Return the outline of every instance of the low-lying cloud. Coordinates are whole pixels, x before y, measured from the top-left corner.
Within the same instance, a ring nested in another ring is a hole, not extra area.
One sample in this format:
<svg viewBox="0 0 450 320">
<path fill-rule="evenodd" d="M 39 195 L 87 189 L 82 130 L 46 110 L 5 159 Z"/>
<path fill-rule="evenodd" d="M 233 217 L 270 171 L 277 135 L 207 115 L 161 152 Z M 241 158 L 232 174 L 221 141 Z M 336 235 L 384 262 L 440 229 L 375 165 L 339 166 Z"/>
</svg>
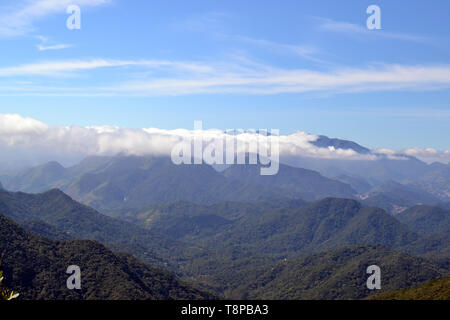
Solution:
<svg viewBox="0 0 450 320">
<path fill-rule="evenodd" d="M 145 155 L 170 156 L 174 146 L 190 139 L 202 137 L 205 145 L 219 141 L 225 141 L 225 137 L 230 137 L 230 133 L 222 130 L 189 130 L 185 129 L 169 130 L 153 128 L 133 129 L 105 126 L 84 127 L 80 126 L 49 126 L 42 122 L 31 118 L 26 118 L 16 114 L 0 114 L 0 147 L 3 161 L 21 162 L 25 165 L 33 165 L 39 162 L 54 160 L 78 161 L 84 157 L 94 155 L 105 155 L 110 156 L 119 154 L 145 156 Z M 280 157 L 287 156 L 332 159 L 363 160 L 376 160 L 382 154 L 392 157 L 398 156 L 397 152 L 386 149 L 363 155 L 351 149 L 341 149 L 332 147 L 324 148 L 317 147 L 313 143 L 319 136 L 300 131 L 288 135 L 270 136 L 264 136 L 248 130 L 244 132 L 233 133 L 235 138 L 245 143 L 250 143 L 260 139 L 278 139 Z M 403 151 L 404 155 L 415 156 L 423 158 L 429 157 L 441 159 L 447 163 L 450 159 L 450 154 L 448 150 L 442 152 L 432 149 L 422 149 L 414 148 Z M 237 150 L 241 152 L 246 150 Z"/>
</svg>

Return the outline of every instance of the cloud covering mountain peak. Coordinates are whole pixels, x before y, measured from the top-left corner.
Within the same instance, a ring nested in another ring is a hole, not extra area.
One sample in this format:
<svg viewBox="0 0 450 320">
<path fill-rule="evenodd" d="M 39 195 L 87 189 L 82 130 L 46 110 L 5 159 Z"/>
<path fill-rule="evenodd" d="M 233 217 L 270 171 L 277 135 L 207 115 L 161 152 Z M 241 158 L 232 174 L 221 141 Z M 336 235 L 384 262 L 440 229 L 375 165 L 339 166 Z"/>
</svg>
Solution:
<svg viewBox="0 0 450 320">
<path fill-rule="evenodd" d="M 0 144 L 3 162 L 24 162 L 23 165 L 33 165 L 42 161 L 57 160 L 64 162 L 74 162 L 91 155 L 114 155 L 119 154 L 143 156 L 148 155 L 169 156 L 173 147 L 180 142 L 187 141 L 191 138 L 202 137 L 204 144 L 225 140 L 228 131 L 215 129 L 205 130 L 194 130 L 180 129 L 170 130 L 154 128 L 133 129 L 110 126 L 50 126 L 40 121 L 30 118 L 15 114 L 0 114 Z M 260 139 L 278 139 L 281 157 L 287 156 L 329 159 L 362 160 L 375 160 L 383 156 L 389 157 L 398 156 L 398 152 L 388 149 L 366 152 L 367 149 L 349 141 L 330 139 L 300 131 L 284 135 L 263 137 L 258 131 L 248 130 L 233 132 L 234 138 L 247 143 Z M 411 148 L 399 153 L 420 158 L 430 157 L 448 162 L 450 158 L 449 150 L 441 151 L 430 149 Z M 325 144 L 326 140 L 334 143 Z"/>
</svg>

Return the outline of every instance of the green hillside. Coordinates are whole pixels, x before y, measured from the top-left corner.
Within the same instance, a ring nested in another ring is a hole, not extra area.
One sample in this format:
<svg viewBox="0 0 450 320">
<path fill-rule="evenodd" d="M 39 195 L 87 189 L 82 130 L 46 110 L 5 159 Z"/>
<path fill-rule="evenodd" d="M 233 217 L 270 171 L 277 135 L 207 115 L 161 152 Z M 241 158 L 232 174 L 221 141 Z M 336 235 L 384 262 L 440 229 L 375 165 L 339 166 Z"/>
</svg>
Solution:
<svg viewBox="0 0 450 320">
<path fill-rule="evenodd" d="M 261 254 L 307 254 L 353 244 L 383 244 L 393 248 L 406 245 L 420 238 L 416 233 L 410 231 L 393 217 L 383 210 L 376 208 L 364 208 L 357 201 L 346 199 L 328 198 L 303 207 L 294 209 L 270 210 L 261 214 L 244 216 L 214 237 L 204 240 L 208 247 L 221 248 L 238 248 L 243 251 Z"/>
<path fill-rule="evenodd" d="M 450 277 L 433 280 L 421 285 L 412 288 L 379 294 L 372 297 L 369 299 L 378 300 L 450 300 Z"/>
<path fill-rule="evenodd" d="M 367 289 L 366 284 L 367 279 L 366 268 L 374 264 L 379 266 L 382 271 L 382 291 L 406 288 L 449 274 L 449 269 L 431 260 L 416 257 L 378 245 L 356 245 L 322 252 L 298 258 L 273 258 L 257 256 L 249 256 L 245 258 L 227 258 L 217 265 L 211 264 L 209 269 L 203 269 L 204 276 L 197 283 L 205 288 L 218 292 L 223 292 L 228 299 L 273 299 L 277 300 L 332 299 L 361 299 L 376 292 Z"/>
<path fill-rule="evenodd" d="M 245 299 L 275 298 L 304 299 L 358 299 L 368 295 L 355 282 L 363 276 L 360 268 L 367 263 L 383 264 L 387 270 L 385 288 L 390 290 L 404 288 L 445 275 L 446 270 L 450 270 L 448 255 L 448 234 L 421 235 L 411 231 L 393 216 L 378 208 L 366 208 L 356 201 L 349 199 L 328 198 L 312 203 L 297 200 L 281 199 L 274 201 L 245 203 L 235 202 L 223 202 L 211 205 L 200 205 L 182 201 L 149 206 L 141 211 L 130 211 L 116 215 L 128 222 L 103 215 L 92 209 L 76 202 L 60 191 L 52 190 L 42 194 L 33 195 L 0 191 L 0 210 L 29 230 L 53 239 L 77 239 L 84 238 L 98 241 L 115 251 L 127 252 L 154 266 L 168 268 L 203 290 L 228 298 Z M 395 251 L 393 249 L 425 256 L 426 260 Z"/>
<path fill-rule="evenodd" d="M 302 200 L 296 199 L 279 199 L 275 200 L 262 202 L 221 202 L 209 205 L 201 205 L 183 201 L 171 203 L 156 204 L 143 209 L 112 213 L 110 215 L 144 227 L 155 232 L 162 233 L 181 240 L 188 240 L 203 239 L 218 234 L 228 227 L 230 227 L 244 217 L 261 215 L 269 211 L 284 209 L 293 209 L 306 206 L 308 203 Z"/>
<path fill-rule="evenodd" d="M 193 288 L 181 282 L 171 274 L 148 266 L 128 255 L 113 253 L 97 242 L 84 240 L 66 241 L 52 241 L 27 232 L 5 217 L 0 214 L 0 248 L 7 250 L 2 266 L 6 280 L 5 286 L 11 288 L 20 293 L 19 299 L 46 300 L 84 299 L 107 300 L 119 299 L 121 300 L 134 299 L 205 299 L 213 296 Z M 82 290 L 68 290 L 65 282 L 69 276 L 66 271 L 69 265 L 78 265 L 81 269 Z"/>
<path fill-rule="evenodd" d="M 195 255 L 204 252 L 201 248 L 176 241 L 165 235 L 149 231 L 132 224 L 103 215 L 95 210 L 73 200 L 61 191 L 55 189 L 41 194 L 12 193 L 0 190 L 0 211 L 9 218 L 19 223 L 23 223 L 26 228 L 41 235 L 55 239 L 58 232 L 66 235 L 61 239 L 70 238 L 95 240 L 102 243 L 112 250 L 131 253 L 143 261 L 156 265 L 173 267 L 178 266 L 178 262 L 188 258 L 191 254 Z M 35 224 L 32 229 L 29 225 L 30 221 L 40 220 L 40 226 Z M 53 227 L 51 234 L 45 224 Z"/>
<path fill-rule="evenodd" d="M 396 216 L 396 218 L 407 226 L 412 230 L 416 232 L 425 234 L 442 233 L 450 233 L 450 210 L 446 210 L 439 207 L 431 206 L 427 206 L 422 205 L 418 206 L 415 206 L 404 211 Z"/>
<path fill-rule="evenodd" d="M 249 294 L 248 299 L 280 299 L 284 300 L 313 299 L 359 299 L 372 294 L 376 292 L 367 289 L 366 283 L 367 279 L 366 268 L 371 265 L 377 265 L 381 268 L 382 276 L 382 291 L 409 287 L 444 275 L 445 271 L 441 270 L 435 265 L 425 260 L 381 247 L 371 246 L 358 246 L 339 249 L 314 255 L 299 259 L 280 263 L 271 270 L 259 276 L 257 281 L 260 283 L 260 287 Z"/>
<path fill-rule="evenodd" d="M 280 164 L 279 171 L 276 175 L 268 176 L 264 176 L 260 175 L 260 165 L 235 165 L 226 169 L 223 173 L 226 177 L 256 184 L 263 186 L 285 190 L 289 195 L 306 200 L 317 200 L 326 197 L 343 197 L 348 198 L 353 197 L 356 193 L 349 184 L 327 178 L 315 171 L 299 168 L 289 166 Z"/>
</svg>

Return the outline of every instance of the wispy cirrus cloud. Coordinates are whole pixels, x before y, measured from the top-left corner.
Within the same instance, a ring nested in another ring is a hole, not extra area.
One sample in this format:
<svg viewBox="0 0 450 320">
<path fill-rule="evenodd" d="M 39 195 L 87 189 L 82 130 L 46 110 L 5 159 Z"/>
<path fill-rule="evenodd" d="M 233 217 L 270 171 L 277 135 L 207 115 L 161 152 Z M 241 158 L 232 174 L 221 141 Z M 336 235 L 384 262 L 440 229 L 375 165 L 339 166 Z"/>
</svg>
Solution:
<svg viewBox="0 0 450 320">
<path fill-rule="evenodd" d="M 230 38 L 237 41 L 266 48 L 272 51 L 280 53 L 287 53 L 295 55 L 306 60 L 323 64 L 329 64 L 327 62 L 317 57 L 319 56 L 320 50 L 314 46 L 308 45 L 289 44 L 281 43 L 264 39 L 257 39 L 245 36 L 240 35 L 230 36 L 222 35 L 225 37 Z"/>
<path fill-rule="evenodd" d="M 66 8 L 70 5 L 77 5 L 85 7 L 89 7 L 103 5 L 108 3 L 112 0 L 20 0 L 15 1 L 14 6 L 7 6 L 3 5 L 0 9 L 0 36 L 6 37 L 19 36 L 26 34 L 34 30 L 36 22 L 43 19 L 52 14 L 65 13 Z"/>
<path fill-rule="evenodd" d="M 156 79 L 133 81 L 102 88 L 103 90 L 118 94 L 149 95 L 179 95 L 208 93 L 213 94 L 231 93 L 242 94 L 254 94 L 261 95 L 287 93 L 299 93 L 323 91 L 328 92 L 354 92 L 400 90 L 431 90 L 450 88 L 450 66 L 413 66 L 391 65 L 379 65 L 356 69 L 341 69 L 321 72 L 305 69 L 297 69 L 291 70 L 257 65 L 247 69 L 229 66 L 224 69 L 220 66 L 211 66 L 211 73 L 189 75 L 188 77 L 160 77 Z"/>
<path fill-rule="evenodd" d="M 51 61 L 0 68 L 0 78 L 14 78 L 40 76 L 52 77 L 66 75 L 76 76 L 80 73 L 87 72 L 97 69 L 103 69 L 112 74 L 117 71 L 128 72 L 133 75 L 142 73 L 136 80 L 117 82 L 111 82 L 107 76 L 95 82 L 95 76 L 88 73 L 93 78 L 95 85 L 84 84 L 85 81 L 78 83 L 72 76 L 69 92 L 64 92 L 62 83 L 60 89 L 55 90 L 55 86 L 46 88 L 44 84 L 38 85 L 42 78 L 37 78 L 32 85 L 41 89 L 40 94 L 69 95 L 82 90 L 84 94 L 97 95 L 156 96 L 200 94 L 221 94 L 226 93 L 263 95 L 286 93 L 323 92 L 332 93 L 404 90 L 442 90 L 450 88 L 450 65 L 433 66 L 386 64 L 371 65 L 364 68 L 342 68 L 325 71 L 318 71 L 307 69 L 292 69 L 280 68 L 244 60 L 238 60 L 227 62 L 203 62 L 156 60 L 131 60 L 93 59 L 91 60 L 73 60 Z M 17 86 L 15 92 L 29 93 L 26 86 Z"/>
<path fill-rule="evenodd" d="M 91 70 L 99 68 L 121 66 L 127 65 L 127 62 L 123 61 L 114 61 L 102 59 L 96 59 L 92 60 L 75 60 L 53 61 L 42 62 L 34 63 L 2 68 L 0 68 L 0 77 L 34 76 L 55 76 L 67 73 L 83 70 Z"/>
<path fill-rule="evenodd" d="M 420 42 L 422 43 L 431 42 L 431 39 L 426 37 L 407 33 L 395 32 L 390 32 L 383 30 L 369 30 L 363 25 L 359 25 L 347 22 L 337 21 L 331 19 L 319 17 L 315 17 L 319 24 L 319 29 L 325 31 L 329 32 L 340 33 L 348 36 L 370 38 L 374 37 L 388 39 L 405 41 Z"/>
<path fill-rule="evenodd" d="M 40 45 L 42 44 L 38 45 L 37 46 L 38 50 L 41 51 L 55 50 L 59 50 L 66 49 L 72 47 L 72 45 L 66 44 L 46 45 Z"/>
<path fill-rule="evenodd" d="M 149 68 L 154 69 L 159 69 L 164 68 L 168 70 L 185 70 L 183 71 L 199 74 L 208 73 L 212 72 L 211 67 L 199 63 L 178 61 L 158 60 L 125 60 L 107 59 L 99 58 L 101 59 L 48 61 L 26 64 L 16 66 L 0 68 L 0 77 L 40 76 L 57 76 L 82 71 L 88 71 L 103 68 L 111 68 L 132 66 Z"/>
<path fill-rule="evenodd" d="M 68 44 L 56 44 L 51 41 L 47 38 L 43 36 L 37 36 L 37 38 L 42 42 L 36 46 L 39 51 L 58 50 L 66 49 L 72 47 L 72 45 Z"/>
<path fill-rule="evenodd" d="M 185 31 L 196 32 L 221 33 L 227 30 L 228 20 L 232 19 L 233 15 L 227 12 L 215 11 L 211 11 L 198 14 L 191 15 L 184 19 L 174 21 L 170 25 L 171 28 L 184 33 Z"/>
</svg>

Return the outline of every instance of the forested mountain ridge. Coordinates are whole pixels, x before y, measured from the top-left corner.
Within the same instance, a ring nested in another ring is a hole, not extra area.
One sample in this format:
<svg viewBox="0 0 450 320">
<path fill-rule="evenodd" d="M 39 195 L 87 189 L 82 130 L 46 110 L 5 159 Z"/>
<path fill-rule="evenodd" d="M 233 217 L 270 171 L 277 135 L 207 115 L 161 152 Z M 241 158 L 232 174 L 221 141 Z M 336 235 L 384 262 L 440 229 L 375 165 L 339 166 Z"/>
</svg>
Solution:
<svg viewBox="0 0 450 320">
<path fill-rule="evenodd" d="M 53 239 L 87 238 L 100 241 L 111 249 L 127 252 L 154 266 L 168 268 L 205 291 L 229 298 L 260 298 L 270 294 L 269 288 L 282 288 L 294 285 L 290 290 L 301 290 L 302 295 L 294 295 L 300 299 L 309 298 L 358 299 L 366 294 L 357 288 L 350 292 L 341 291 L 335 286 L 344 281 L 348 271 L 355 280 L 355 270 L 345 268 L 347 264 L 354 266 L 361 255 L 361 250 L 339 251 L 343 247 L 356 248 L 361 245 L 379 260 L 394 249 L 427 257 L 426 265 L 442 271 L 427 274 L 440 278 L 449 268 L 448 258 L 449 248 L 447 234 L 425 235 L 412 231 L 393 216 L 378 208 L 367 208 L 354 199 L 328 198 L 311 203 L 290 199 L 281 199 L 274 201 L 242 203 L 236 202 L 225 202 L 209 205 L 201 205 L 185 202 L 180 202 L 152 205 L 142 212 L 128 212 L 121 218 L 132 222 L 126 222 L 103 215 L 93 209 L 78 203 L 59 190 L 52 190 L 46 193 L 34 195 L 0 191 L 0 210 L 21 224 L 27 229 Z M 286 260 L 290 262 L 331 254 L 334 260 L 340 258 L 330 252 L 343 253 L 342 269 L 329 268 L 344 278 L 336 282 L 324 282 L 317 286 L 317 290 L 308 291 L 306 287 L 317 285 L 309 282 L 295 282 L 295 277 L 308 271 L 313 278 L 319 276 L 314 272 L 322 270 L 320 266 L 329 263 L 316 258 L 310 269 L 295 269 L 296 264 L 291 266 L 296 272 L 281 271 L 274 274 L 270 283 L 265 280 L 273 268 L 277 268 Z M 389 288 L 396 289 L 417 283 L 432 279 L 415 272 L 415 281 L 392 282 Z M 406 258 L 406 262 L 417 263 L 416 257 Z M 406 265 L 400 264 L 394 269 L 399 272 Z M 327 296 L 325 292 L 334 292 L 335 296 Z M 142 228 L 132 223 L 142 224 Z M 291 293 L 282 294 L 291 297 Z"/>
<path fill-rule="evenodd" d="M 192 254 L 202 254 L 203 249 L 190 245 L 188 246 L 165 235 L 149 231 L 132 224 L 103 215 L 91 208 L 77 202 L 59 190 L 54 189 L 41 194 L 28 194 L 17 192 L 0 191 L 0 211 L 9 218 L 19 223 L 23 223 L 26 228 L 30 221 L 38 220 L 40 225 L 44 224 L 52 226 L 54 236 L 49 235 L 49 228 L 29 229 L 55 239 L 55 233 L 60 232 L 70 238 L 95 240 L 104 244 L 113 251 L 131 252 L 142 261 L 161 266 L 178 266 L 178 261 Z"/>
<path fill-rule="evenodd" d="M 439 278 L 417 286 L 407 289 L 392 291 L 387 292 L 378 294 L 370 297 L 367 299 L 374 300 L 446 300 L 450 300 L 450 277 L 444 278 Z"/>
<path fill-rule="evenodd" d="M 449 268 L 434 261 L 417 257 L 379 245 L 353 245 L 295 258 L 288 257 L 275 259 L 259 256 L 252 256 L 223 260 L 221 264 L 208 266 L 216 271 L 199 279 L 198 284 L 205 288 L 218 292 L 224 292 L 226 297 L 230 299 L 272 299 L 279 300 L 332 299 L 360 299 L 381 291 L 368 290 L 366 283 L 369 276 L 366 271 L 368 266 L 375 265 L 381 267 L 382 279 L 382 292 L 410 287 L 449 274 Z"/>
<path fill-rule="evenodd" d="M 356 191 L 348 184 L 335 180 L 329 179 L 314 171 L 280 164 L 279 171 L 276 175 L 268 176 L 264 176 L 260 175 L 260 166 L 256 165 L 233 165 L 226 169 L 223 173 L 226 177 L 241 181 L 244 181 L 259 185 L 286 190 L 295 197 L 305 200 L 317 200 L 326 197 L 341 197 L 348 198 L 356 195 Z"/>
<path fill-rule="evenodd" d="M 122 219 L 141 226 L 153 231 L 169 235 L 177 239 L 199 239 L 219 234 L 226 226 L 237 222 L 242 218 L 254 215 L 261 215 L 269 211 L 273 211 L 283 209 L 292 209 L 305 206 L 309 203 L 299 199 L 278 199 L 278 200 L 255 202 L 221 202 L 209 205 L 201 205 L 183 201 L 179 201 L 172 203 L 165 203 L 152 205 L 142 209 L 111 213 L 110 215 L 119 219 Z"/>
<path fill-rule="evenodd" d="M 357 244 L 383 244 L 393 248 L 400 247 L 417 240 L 419 235 L 409 230 L 393 217 L 380 208 L 365 208 L 355 200 L 347 199 L 327 198 L 302 207 L 290 210 L 282 210 L 268 211 L 262 214 L 245 216 L 233 225 L 230 226 L 213 238 L 205 240 L 206 245 L 220 248 L 237 247 L 244 251 L 248 250 L 252 252 L 278 254 L 306 254 L 316 252 L 320 250 L 328 250 L 341 246 Z"/>
<path fill-rule="evenodd" d="M 407 226 L 412 230 L 416 232 L 425 234 L 442 233 L 450 233 L 450 210 L 446 210 L 439 207 L 433 206 L 427 206 L 422 205 L 418 206 L 415 206 L 408 209 L 397 215 L 396 218 Z"/>
<path fill-rule="evenodd" d="M 302 258 L 280 262 L 277 266 L 258 277 L 259 288 L 249 293 L 248 299 L 278 299 L 287 300 L 310 299 L 360 299 L 380 291 L 369 290 L 365 284 L 368 277 L 366 270 L 369 265 L 376 265 L 380 267 L 382 274 L 382 292 L 394 289 L 406 288 L 449 274 L 447 270 L 443 270 L 429 261 L 391 250 L 382 246 L 352 246 L 321 253 Z"/>
<path fill-rule="evenodd" d="M 129 255 L 113 253 L 97 242 L 85 240 L 53 241 L 30 233 L 22 229 L 17 224 L 0 214 L 0 248 L 6 252 L 2 266 L 6 280 L 5 285 L 20 293 L 19 299 L 44 300 L 88 299 L 103 300 L 132 300 L 155 299 L 159 300 L 176 299 L 211 299 L 212 295 L 193 288 L 179 280 L 169 273 L 145 265 Z M 80 266 L 81 272 L 81 290 L 68 290 L 66 282 L 69 276 L 66 271 L 70 265 Z"/>
</svg>

